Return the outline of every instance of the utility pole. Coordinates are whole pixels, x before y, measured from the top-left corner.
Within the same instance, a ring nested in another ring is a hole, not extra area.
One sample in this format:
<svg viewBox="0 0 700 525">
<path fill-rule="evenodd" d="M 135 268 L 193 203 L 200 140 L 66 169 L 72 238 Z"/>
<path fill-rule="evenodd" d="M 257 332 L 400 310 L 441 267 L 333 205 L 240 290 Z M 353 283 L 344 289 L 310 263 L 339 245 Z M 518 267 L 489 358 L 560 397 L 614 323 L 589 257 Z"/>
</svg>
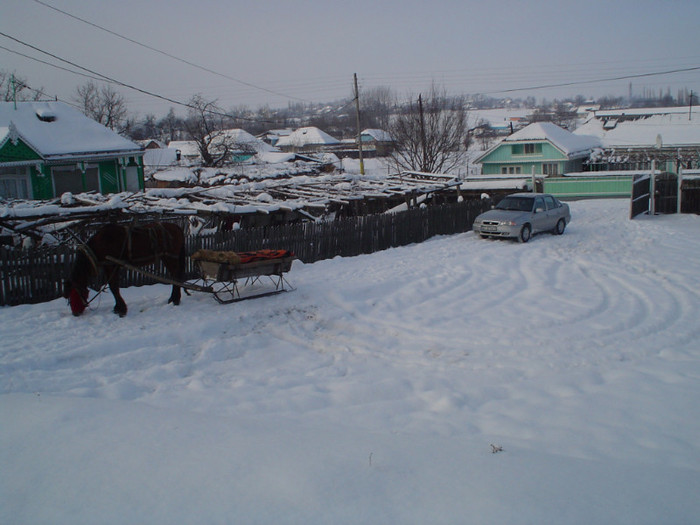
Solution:
<svg viewBox="0 0 700 525">
<path fill-rule="evenodd" d="M 12 74 L 11 77 L 12 89 L 14 106 L 14 110 L 18 109 L 17 108 L 16 99 L 16 83 L 14 74 Z M 692 98 L 692 93 L 691 95 L 691 100 Z"/>
<path fill-rule="evenodd" d="M 423 162 L 421 167 L 421 171 L 427 171 L 427 161 L 426 140 L 424 119 L 424 115 L 422 99 L 422 95 L 420 93 L 418 98 L 419 108 L 420 127 L 421 135 L 421 142 Z"/>
<path fill-rule="evenodd" d="M 689 98 L 689 122 L 691 119 L 692 115 L 692 111 L 693 97 L 694 95 L 692 90 L 691 90 Z"/>
<path fill-rule="evenodd" d="M 354 77 L 354 85 L 355 97 L 356 111 L 357 133 L 357 139 L 359 155 L 360 169 L 360 174 L 365 175 L 363 156 L 362 144 L 360 116 L 359 94 L 357 78 L 357 74 L 355 72 Z"/>
</svg>

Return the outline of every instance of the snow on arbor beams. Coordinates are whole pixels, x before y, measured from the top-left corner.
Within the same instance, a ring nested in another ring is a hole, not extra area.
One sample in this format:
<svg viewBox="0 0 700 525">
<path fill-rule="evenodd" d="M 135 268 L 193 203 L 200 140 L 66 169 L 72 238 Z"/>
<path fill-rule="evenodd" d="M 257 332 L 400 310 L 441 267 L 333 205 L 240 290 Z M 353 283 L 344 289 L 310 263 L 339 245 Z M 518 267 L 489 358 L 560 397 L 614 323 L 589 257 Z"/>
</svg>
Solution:
<svg viewBox="0 0 700 525">
<path fill-rule="evenodd" d="M 48 233 L 53 234 L 65 227 L 74 227 L 79 223 L 113 222 L 146 217 L 165 219 L 183 217 L 197 217 L 199 224 L 211 228 L 227 227 L 233 221 L 242 227 L 275 224 L 287 222 L 383 212 L 402 204 L 413 206 L 436 197 L 438 201 L 455 200 L 459 194 L 460 181 L 451 176 L 413 172 L 404 172 L 394 175 L 374 178 L 337 174 L 315 177 L 300 177 L 225 184 L 217 186 L 186 188 L 152 188 L 143 192 L 108 195 L 89 193 L 74 195 L 67 193 L 60 198 L 47 201 L 18 200 L 0 203 L 0 225 L 13 233 L 39 238 Z"/>
</svg>

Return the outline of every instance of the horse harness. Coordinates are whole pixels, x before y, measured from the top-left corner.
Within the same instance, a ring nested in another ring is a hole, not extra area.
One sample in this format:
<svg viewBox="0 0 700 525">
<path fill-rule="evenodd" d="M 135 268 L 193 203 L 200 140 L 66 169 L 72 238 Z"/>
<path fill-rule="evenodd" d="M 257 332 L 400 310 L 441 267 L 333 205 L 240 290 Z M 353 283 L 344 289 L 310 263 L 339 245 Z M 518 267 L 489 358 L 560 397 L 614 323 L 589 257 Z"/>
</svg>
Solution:
<svg viewBox="0 0 700 525">
<path fill-rule="evenodd" d="M 123 226 L 125 233 L 125 246 L 122 247 L 121 254 L 122 259 L 126 248 L 126 258 L 133 263 L 145 262 L 154 256 L 157 263 L 166 252 L 165 249 L 167 247 L 170 236 L 170 234 L 162 223 L 157 223 L 157 228 L 149 228 L 133 225 Z M 133 245 L 133 235 L 135 230 L 143 232 L 147 232 L 152 250 L 153 255 L 147 256 L 142 259 L 134 259 L 132 247 Z"/>
</svg>

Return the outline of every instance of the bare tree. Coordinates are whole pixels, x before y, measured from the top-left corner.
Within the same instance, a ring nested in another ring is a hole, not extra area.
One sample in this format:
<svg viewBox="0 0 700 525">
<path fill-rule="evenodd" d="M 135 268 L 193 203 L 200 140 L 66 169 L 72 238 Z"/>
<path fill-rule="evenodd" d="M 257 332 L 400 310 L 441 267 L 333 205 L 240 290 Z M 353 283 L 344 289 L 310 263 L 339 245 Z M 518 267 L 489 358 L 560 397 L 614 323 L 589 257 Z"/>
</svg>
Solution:
<svg viewBox="0 0 700 525">
<path fill-rule="evenodd" d="M 236 141 L 236 137 L 225 129 L 230 118 L 217 106 L 216 101 L 207 100 L 197 93 L 188 103 L 188 117 L 185 121 L 184 126 L 188 139 L 196 142 L 202 159 L 203 167 L 219 167 L 231 161 L 234 153 L 249 151 L 250 145 L 242 144 Z"/>
<path fill-rule="evenodd" d="M 92 81 L 88 81 L 86 84 L 77 87 L 74 101 L 78 104 L 85 115 L 93 119 L 107 127 L 116 131 L 123 131 L 124 124 L 128 123 L 126 102 L 123 96 L 118 93 L 111 85 L 105 85 L 100 87 Z"/>
<path fill-rule="evenodd" d="M 366 126 L 372 128 L 380 128 L 385 130 L 389 127 L 390 121 L 390 116 L 396 104 L 396 96 L 390 87 L 384 86 L 377 86 L 364 91 L 360 98 L 362 113 Z"/>
<path fill-rule="evenodd" d="M 167 115 L 157 123 L 163 137 L 166 142 L 175 141 L 178 137 L 178 133 L 184 126 L 182 119 L 176 116 L 174 109 L 171 106 Z"/>
<path fill-rule="evenodd" d="M 0 70 L 0 95 L 4 101 L 11 101 L 15 100 L 19 101 L 38 100 L 43 93 L 43 89 L 34 90 L 28 86 L 26 79 L 18 76 L 11 72 L 6 70 Z"/>
<path fill-rule="evenodd" d="M 398 169 L 410 170 L 433 173 L 448 173 L 465 162 L 468 133 L 467 113 L 464 102 L 461 97 L 447 97 L 446 92 L 433 85 L 427 97 L 419 96 L 418 100 L 411 100 L 403 112 L 395 116 L 388 129 L 396 144 L 392 157 Z"/>
</svg>

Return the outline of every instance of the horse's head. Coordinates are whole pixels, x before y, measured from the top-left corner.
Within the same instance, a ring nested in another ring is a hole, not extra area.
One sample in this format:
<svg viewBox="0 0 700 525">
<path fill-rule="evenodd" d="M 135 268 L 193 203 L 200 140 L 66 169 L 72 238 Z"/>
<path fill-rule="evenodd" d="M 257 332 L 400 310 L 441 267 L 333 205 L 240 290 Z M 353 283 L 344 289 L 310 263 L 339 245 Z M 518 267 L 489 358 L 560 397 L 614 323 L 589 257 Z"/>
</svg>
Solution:
<svg viewBox="0 0 700 525">
<path fill-rule="evenodd" d="M 92 261 L 88 251 L 80 249 L 77 253 L 75 263 L 71 271 L 70 278 L 64 280 L 63 293 L 63 297 L 69 299 L 71 310 L 74 316 L 78 316 L 82 314 L 88 305 L 88 279 L 92 274 L 95 263 Z"/>
<path fill-rule="evenodd" d="M 65 279 L 64 284 L 63 297 L 69 299 L 69 305 L 74 316 L 78 316 L 82 314 L 88 305 L 88 297 L 89 293 L 87 287 L 81 287 L 74 282 L 68 279 Z"/>
</svg>

